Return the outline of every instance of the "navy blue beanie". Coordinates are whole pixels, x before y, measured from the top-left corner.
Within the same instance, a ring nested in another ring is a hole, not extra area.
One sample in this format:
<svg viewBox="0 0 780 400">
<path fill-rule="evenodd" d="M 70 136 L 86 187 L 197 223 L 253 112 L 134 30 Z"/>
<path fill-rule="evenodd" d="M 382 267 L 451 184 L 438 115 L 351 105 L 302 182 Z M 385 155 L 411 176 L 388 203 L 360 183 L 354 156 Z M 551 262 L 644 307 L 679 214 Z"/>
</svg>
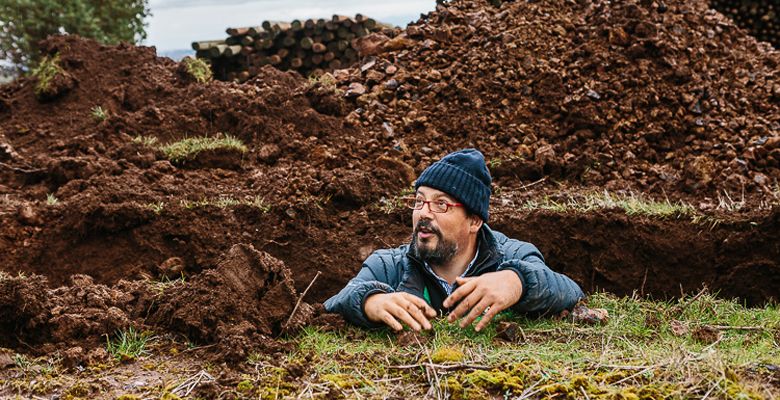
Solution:
<svg viewBox="0 0 780 400">
<path fill-rule="evenodd" d="M 415 190 L 422 186 L 430 187 L 444 192 L 452 196 L 465 205 L 468 210 L 481 217 L 484 222 L 488 222 L 489 212 L 489 202 L 491 191 L 491 178 L 482 153 L 475 149 L 466 149 L 451 153 L 426 168 L 416 181 Z"/>
</svg>

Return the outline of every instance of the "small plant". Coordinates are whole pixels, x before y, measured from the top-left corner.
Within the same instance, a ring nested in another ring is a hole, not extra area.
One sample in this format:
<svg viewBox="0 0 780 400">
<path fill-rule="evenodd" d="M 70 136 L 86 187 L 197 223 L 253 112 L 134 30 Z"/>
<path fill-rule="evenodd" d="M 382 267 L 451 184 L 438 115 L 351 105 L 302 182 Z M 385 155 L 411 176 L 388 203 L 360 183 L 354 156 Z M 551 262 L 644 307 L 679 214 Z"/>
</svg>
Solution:
<svg viewBox="0 0 780 400">
<path fill-rule="evenodd" d="M 153 147 L 158 143 L 158 139 L 156 137 L 152 136 L 137 136 L 131 140 L 133 143 L 142 145 L 148 147 Z"/>
<path fill-rule="evenodd" d="M 182 61 L 184 64 L 187 72 L 199 83 L 204 83 L 209 82 L 212 78 L 212 72 L 210 67 L 208 63 L 202 59 L 199 58 L 185 57 Z"/>
<path fill-rule="evenodd" d="M 54 206 L 58 204 L 59 204 L 59 200 L 54 194 L 50 193 L 48 194 L 47 195 L 46 204 L 49 206 Z"/>
<path fill-rule="evenodd" d="M 58 74 L 62 72 L 62 69 L 59 64 L 59 55 L 57 54 L 52 57 L 46 56 L 36 68 L 32 70 L 31 75 L 37 79 L 37 82 L 35 86 L 34 91 L 37 96 L 44 96 L 50 93 L 52 81 Z"/>
<path fill-rule="evenodd" d="M 98 121 L 96 122 L 101 122 L 107 119 L 108 115 L 107 111 L 106 111 L 100 106 L 94 106 L 91 110 L 91 114 L 94 120 Z"/>
<path fill-rule="evenodd" d="M 185 160 L 194 158 L 197 154 L 203 151 L 222 149 L 231 149 L 245 154 L 249 149 L 239 139 L 229 135 L 220 135 L 216 137 L 201 137 L 189 138 L 158 147 L 166 156 L 170 160 L 174 162 L 180 162 Z"/>
<path fill-rule="evenodd" d="M 14 354 L 13 359 L 15 366 L 24 371 L 28 369 L 31 365 L 31 363 L 27 356 L 20 354 Z"/>
<path fill-rule="evenodd" d="M 107 337 L 107 352 L 118 361 L 122 362 L 135 360 L 137 358 L 148 353 L 146 346 L 150 340 L 155 339 L 152 335 L 146 332 L 139 332 L 131 327 L 126 330 L 118 331 L 115 335 L 113 341 Z"/>
<path fill-rule="evenodd" d="M 160 202 L 156 203 L 149 203 L 145 205 L 145 207 L 151 210 L 157 215 L 158 215 L 164 210 L 165 206 L 165 202 Z"/>
<path fill-rule="evenodd" d="M 319 75 L 310 75 L 308 79 L 310 88 L 319 85 L 328 91 L 338 94 L 341 92 L 337 87 L 337 82 L 334 76 L 328 73 L 326 73 Z"/>
</svg>

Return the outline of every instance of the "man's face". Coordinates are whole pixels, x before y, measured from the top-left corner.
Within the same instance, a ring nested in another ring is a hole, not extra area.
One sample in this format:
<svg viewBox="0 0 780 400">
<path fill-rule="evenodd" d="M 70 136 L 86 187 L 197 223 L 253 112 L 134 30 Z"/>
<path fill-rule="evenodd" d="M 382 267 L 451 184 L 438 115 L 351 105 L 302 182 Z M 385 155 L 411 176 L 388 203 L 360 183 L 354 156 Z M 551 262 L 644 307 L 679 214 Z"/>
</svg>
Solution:
<svg viewBox="0 0 780 400">
<path fill-rule="evenodd" d="M 466 248 L 469 238 L 469 218 L 464 207 L 450 207 L 446 213 L 432 213 L 427 203 L 421 210 L 413 210 L 413 237 L 412 242 L 413 254 L 420 259 L 433 265 L 443 265 L 453 258 L 460 249 Z M 441 191 L 429 187 L 421 186 L 415 195 L 427 201 L 445 201 L 453 204 L 458 202 L 455 198 Z"/>
</svg>

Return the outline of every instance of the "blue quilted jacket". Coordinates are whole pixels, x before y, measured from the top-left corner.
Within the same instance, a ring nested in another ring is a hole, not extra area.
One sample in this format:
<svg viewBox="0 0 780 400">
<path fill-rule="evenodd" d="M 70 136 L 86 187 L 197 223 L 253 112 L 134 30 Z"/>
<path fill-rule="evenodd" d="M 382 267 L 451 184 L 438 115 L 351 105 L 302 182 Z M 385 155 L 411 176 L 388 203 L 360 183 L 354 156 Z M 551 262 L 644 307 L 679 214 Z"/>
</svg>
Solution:
<svg viewBox="0 0 780 400">
<path fill-rule="evenodd" d="M 534 315 L 554 314 L 566 309 L 571 309 L 584 295 L 579 286 L 569 278 L 548 268 L 539 250 L 532 244 L 509 238 L 500 232 L 491 230 L 485 223 L 479 233 L 479 256 L 468 276 L 477 276 L 487 272 L 510 270 L 515 271 L 522 281 L 523 292 L 519 301 L 509 309 L 516 312 Z M 365 299 L 375 293 L 408 292 L 424 299 L 442 315 L 453 309 L 442 306 L 446 293 L 433 275 L 424 268 L 423 263 L 411 254 L 407 244 L 394 249 L 377 250 L 365 260 L 359 273 L 337 294 L 326 301 L 324 305 L 327 311 L 341 314 L 349 322 L 366 327 L 377 327 L 382 325 L 367 320 L 363 310 Z"/>
</svg>

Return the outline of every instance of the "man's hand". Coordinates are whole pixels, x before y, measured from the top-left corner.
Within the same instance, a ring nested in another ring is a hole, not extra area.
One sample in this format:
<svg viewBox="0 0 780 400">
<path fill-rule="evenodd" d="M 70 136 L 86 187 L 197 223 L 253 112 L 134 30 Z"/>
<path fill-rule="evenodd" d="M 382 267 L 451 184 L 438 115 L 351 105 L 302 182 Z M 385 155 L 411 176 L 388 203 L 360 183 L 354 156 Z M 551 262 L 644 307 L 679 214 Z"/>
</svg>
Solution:
<svg viewBox="0 0 780 400">
<path fill-rule="evenodd" d="M 496 314 L 513 305 L 520 299 L 523 290 L 522 282 L 515 272 L 510 270 L 494 272 L 486 273 L 476 277 L 456 277 L 456 282 L 459 286 L 451 295 L 444 300 L 443 306 L 448 308 L 458 304 L 456 308 L 449 314 L 448 321 L 453 322 L 465 315 L 459 324 L 461 328 L 467 327 L 480 315 L 485 314 L 474 330 L 479 331 L 485 327 Z"/>
<path fill-rule="evenodd" d="M 402 292 L 395 292 L 393 293 L 378 293 L 370 295 L 366 300 L 364 304 L 364 309 L 367 319 L 374 322 L 383 322 L 396 331 L 402 330 L 403 328 L 399 321 L 400 320 L 416 332 L 422 329 L 432 329 L 429 319 L 437 316 L 436 312 L 423 299 L 408 293 Z"/>
</svg>

